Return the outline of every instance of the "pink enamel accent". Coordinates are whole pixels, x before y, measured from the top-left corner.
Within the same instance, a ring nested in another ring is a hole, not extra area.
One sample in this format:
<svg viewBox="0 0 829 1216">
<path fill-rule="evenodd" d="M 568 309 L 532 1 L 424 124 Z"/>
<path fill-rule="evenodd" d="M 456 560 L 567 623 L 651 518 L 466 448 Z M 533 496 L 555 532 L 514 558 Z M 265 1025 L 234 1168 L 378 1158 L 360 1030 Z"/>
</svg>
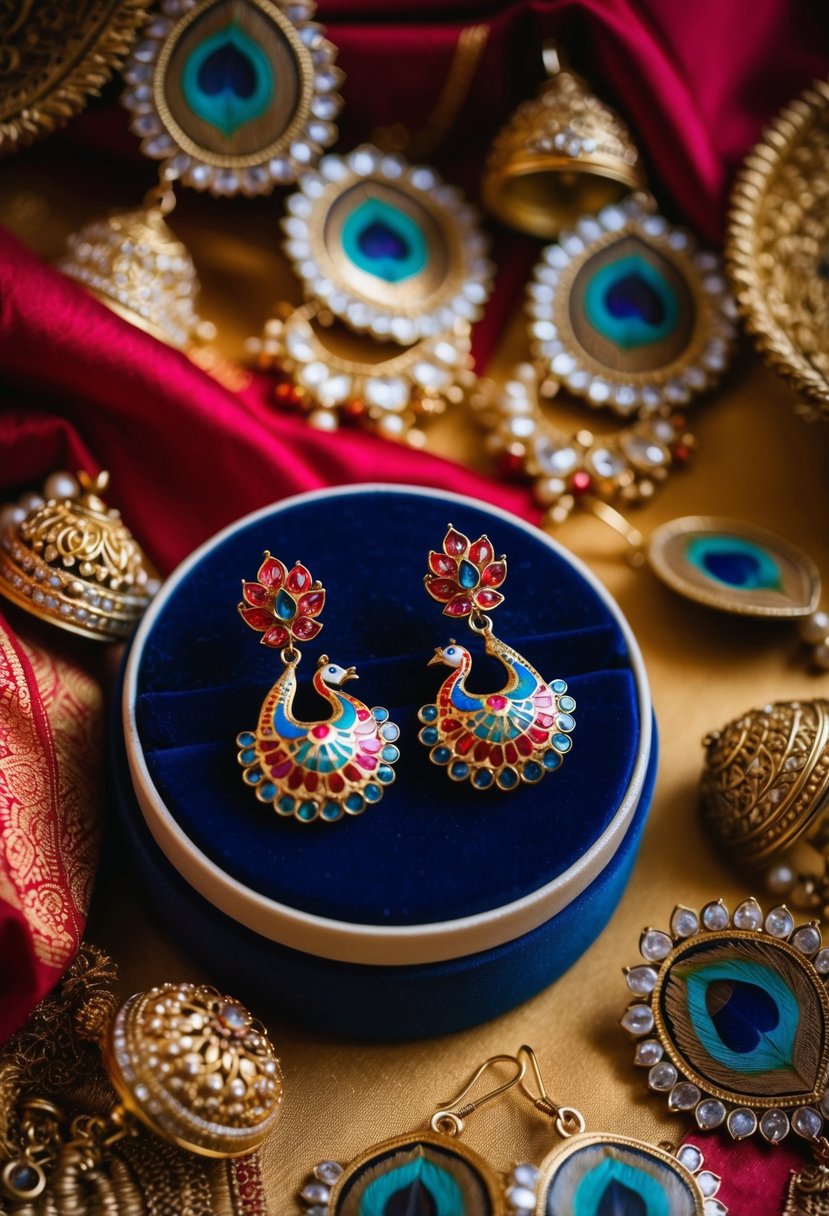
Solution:
<svg viewBox="0 0 829 1216">
<path fill-rule="evenodd" d="M 503 710 L 507 705 L 507 699 L 503 696 L 499 694 L 488 696 L 486 703 L 487 707 L 497 712 Z"/>
<path fill-rule="evenodd" d="M 330 735 L 330 726 L 323 724 L 318 724 L 312 728 L 310 733 L 315 739 L 324 740 Z"/>
</svg>

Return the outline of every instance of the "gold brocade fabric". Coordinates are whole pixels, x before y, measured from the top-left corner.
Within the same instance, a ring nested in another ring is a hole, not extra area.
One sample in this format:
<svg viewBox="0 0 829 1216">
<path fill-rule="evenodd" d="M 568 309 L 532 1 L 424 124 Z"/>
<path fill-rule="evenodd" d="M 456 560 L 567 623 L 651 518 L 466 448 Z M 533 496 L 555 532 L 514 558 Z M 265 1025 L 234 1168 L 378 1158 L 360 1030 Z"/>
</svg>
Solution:
<svg viewBox="0 0 829 1216">
<path fill-rule="evenodd" d="M 426 1124 L 432 1111 L 484 1057 L 529 1043 L 537 1050 L 553 1096 L 584 1111 L 588 1127 L 655 1139 L 681 1139 L 687 1124 L 667 1115 L 664 1100 L 646 1092 L 643 1071 L 632 1067 L 633 1043 L 617 1024 L 628 1000 L 620 968 L 637 961 L 642 926 L 665 927 L 675 902 L 697 907 L 720 894 L 733 905 L 751 889 L 721 864 L 703 838 L 696 809 L 704 733 L 749 708 L 779 698 L 829 696 L 829 675 L 806 670 L 794 626 L 720 616 L 675 597 L 646 571 L 627 567 L 621 540 L 587 515 L 564 524 L 558 538 L 585 560 L 616 597 L 640 641 L 649 672 L 661 740 L 661 760 L 654 804 L 632 881 L 609 927 L 576 966 L 545 993 L 493 1023 L 439 1040 L 387 1046 L 327 1040 L 273 1020 L 269 1027 L 284 1065 L 286 1084 L 283 1117 L 264 1152 L 270 1212 L 284 1216 L 298 1209 L 293 1196 L 314 1162 L 330 1157 L 344 1161 L 377 1140 Z M 805 424 L 795 416 L 793 392 L 745 349 L 735 362 L 724 387 L 688 414 L 701 446 L 690 471 L 677 473 L 634 521 L 646 534 L 668 518 L 691 513 L 720 514 L 770 527 L 808 551 L 829 583 L 829 426 Z M 197 254 L 204 288 L 202 314 L 218 324 L 226 355 L 239 358 L 245 334 L 258 333 L 272 300 L 297 294 L 276 254 L 278 205 L 251 208 L 182 194 L 175 229 Z M 120 967 L 123 996 L 169 978 L 202 978 L 175 946 L 175 926 L 162 930 L 148 918 L 149 891 L 136 891 L 125 879 L 126 860 L 113 857 L 100 878 L 88 936 L 111 952 Z M 0 218 L 12 219 L 21 235 L 50 256 L 58 252 L 64 232 L 117 202 L 118 182 L 104 192 L 71 195 L 58 215 L 47 208 L 45 182 L 34 172 L 27 182 L 19 172 L 16 195 L 0 189 Z M 538 1158 L 553 1144 L 548 1129 L 528 1105 L 511 1098 L 468 1119 L 467 1142 L 504 1167 L 515 1158 Z M 482 443 L 470 417 L 450 412 L 428 435 L 431 449 L 485 467 Z M 490 370 L 501 377 L 526 350 L 523 319 L 517 316 Z M 37 234 L 26 218 L 38 216 Z"/>
</svg>

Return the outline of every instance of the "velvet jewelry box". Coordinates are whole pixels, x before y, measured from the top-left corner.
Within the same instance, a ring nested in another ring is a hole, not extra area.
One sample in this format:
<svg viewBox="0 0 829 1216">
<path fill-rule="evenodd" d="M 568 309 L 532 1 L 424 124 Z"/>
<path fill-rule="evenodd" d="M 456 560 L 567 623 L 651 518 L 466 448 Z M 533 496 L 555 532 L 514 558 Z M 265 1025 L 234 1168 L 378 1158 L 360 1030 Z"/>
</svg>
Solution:
<svg viewBox="0 0 829 1216">
<path fill-rule="evenodd" d="M 450 494 L 407 488 L 364 486 L 300 495 L 244 518 L 201 546 L 167 581 L 137 631 L 127 659 L 113 749 L 121 815 L 138 870 L 161 919 L 218 983 L 316 1029 L 357 1037 L 407 1038 L 448 1032 L 493 1018 L 549 985 L 586 950 L 610 917 L 629 876 L 651 798 L 656 765 L 656 743 L 647 680 L 639 648 L 617 606 L 589 571 L 551 538 L 503 512 Z M 401 731 L 395 783 L 359 817 L 307 824 L 280 817 L 243 784 L 235 735 L 256 725 L 262 700 L 282 669 L 278 652 L 263 646 L 237 615 L 241 578 L 254 579 L 265 548 L 290 564 L 300 559 L 327 588 L 323 635 L 303 647 L 296 711 L 300 718 L 325 717 L 327 707 L 308 689 L 319 653 L 359 671 L 359 683 L 347 685 L 369 706 L 385 705 Z M 464 622 L 447 618 L 422 588 L 428 550 L 440 547 L 449 521 L 473 539 L 484 533 L 509 560 L 504 602 L 493 614 L 493 631 L 527 658 L 548 681 L 564 678 L 577 703 L 573 746 L 560 768 L 536 784 L 505 792 L 451 782 L 418 739 L 418 707 L 432 701 L 449 668 L 426 666 L 436 647 L 455 636 L 474 653 L 468 688 L 498 691 L 504 671 L 487 656 Z"/>
</svg>

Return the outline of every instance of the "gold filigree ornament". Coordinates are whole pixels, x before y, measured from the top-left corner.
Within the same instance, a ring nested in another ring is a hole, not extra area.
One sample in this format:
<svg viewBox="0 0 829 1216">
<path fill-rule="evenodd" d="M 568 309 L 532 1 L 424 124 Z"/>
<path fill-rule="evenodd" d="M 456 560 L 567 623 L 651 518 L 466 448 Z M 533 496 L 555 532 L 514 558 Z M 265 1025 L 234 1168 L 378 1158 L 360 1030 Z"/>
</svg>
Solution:
<svg viewBox="0 0 829 1216">
<path fill-rule="evenodd" d="M 704 737 L 705 756 L 701 787 L 701 811 L 706 830 L 726 858 L 744 870 L 762 876 L 768 890 L 824 917 L 829 915 L 829 818 L 829 701 L 817 700 L 778 702 L 749 711 Z M 829 951 L 820 960 L 820 969 L 829 973 Z"/>
<path fill-rule="evenodd" d="M 829 356 L 825 338 L 829 321 L 829 280 L 826 248 L 829 241 L 829 82 L 817 81 L 783 109 L 745 160 L 733 188 L 725 256 L 739 307 L 766 360 L 807 400 L 796 407 L 808 418 L 829 417 Z"/>
<path fill-rule="evenodd" d="M 27 611 L 69 631 L 101 641 L 122 641 L 133 629 L 159 585 L 156 572 L 115 509 L 108 507 L 101 497 L 108 484 L 107 472 L 92 478 L 82 471 L 77 478 L 63 472 L 51 475 L 44 485 L 44 494 L 29 493 L 0 509 L 0 594 Z"/>
<path fill-rule="evenodd" d="M 120 67 L 146 18 L 150 0 L 77 0 L 76 4 L 48 5 L 32 0 L 10 0 L 0 6 L 0 155 L 8 154 L 44 137 L 84 109 L 90 96 L 97 95 L 114 71 Z"/>
<path fill-rule="evenodd" d="M 316 170 L 302 175 L 299 191 L 288 198 L 284 220 L 285 251 L 303 285 L 307 304 L 296 310 L 281 305 L 267 327 L 263 341 L 251 347 L 283 376 L 276 400 L 310 409 L 313 424 L 332 431 L 343 418 L 376 427 L 382 434 L 421 445 L 422 437 L 410 424 L 462 398 L 471 384 L 470 325 L 479 318 L 490 292 L 493 269 L 476 213 L 457 188 L 442 181 L 434 170 L 365 144 L 345 156 L 326 155 Z"/>
</svg>

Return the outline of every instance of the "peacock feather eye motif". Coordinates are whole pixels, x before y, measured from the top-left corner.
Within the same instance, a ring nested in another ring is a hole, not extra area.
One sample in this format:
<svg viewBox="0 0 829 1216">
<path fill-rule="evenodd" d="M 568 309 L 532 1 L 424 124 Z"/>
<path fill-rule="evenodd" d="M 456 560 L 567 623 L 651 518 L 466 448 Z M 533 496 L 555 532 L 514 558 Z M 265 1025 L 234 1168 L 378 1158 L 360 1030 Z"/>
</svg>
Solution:
<svg viewBox="0 0 829 1216">
<path fill-rule="evenodd" d="M 124 71 L 127 88 L 122 100 L 132 115 L 132 130 L 142 139 L 143 154 L 162 161 L 162 178 L 221 195 L 269 193 L 276 185 L 292 183 L 337 139 L 335 120 L 342 105 L 337 90 L 344 76 L 334 65 L 336 50 L 315 21 L 313 0 L 167 0 L 154 12 Z"/>
<path fill-rule="evenodd" d="M 721 900 L 707 905 L 700 914 L 680 906 L 674 910 L 669 931 L 645 929 L 639 944 L 644 963 L 626 970 L 627 985 L 635 998 L 621 1023 L 638 1040 L 635 1063 L 648 1069 L 648 1087 L 667 1096 L 670 1111 L 693 1112 L 700 1129 L 711 1129 L 725 1124 L 733 1139 L 742 1139 L 758 1131 L 770 1143 L 780 1142 L 791 1130 L 808 1141 L 820 1137 L 829 1108 L 829 1054 L 829 999 L 825 988 L 829 969 L 829 951 L 821 948 L 821 933 L 815 922 L 796 927 L 791 913 L 782 905 L 764 915 L 756 899 L 747 899 L 731 915 Z"/>
<path fill-rule="evenodd" d="M 808 556 L 785 540 L 766 530 L 727 519 L 691 516 L 672 520 L 655 530 L 649 543 L 648 560 L 655 573 L 672 589 L 689 599 L 720 610 L 741 615 L 782 618 L 807 616 L 815 610 L 820 596 L 820 578 L 818 570 Z"/>
<path fill-rule="evenodd" d="M 607 406 L 623 416 L 646 418 L 661 409 L 678 407 L 713 385 L 724 371 L 736 334 L 733 305 L 717 256 L 698 248 L 690 233 L 670 227 L 665 220 L 632 198 L 579 220 L 573 231 L 562 232 L 557 242 L 544 250 L 527 291 L 533 354 L 557 382 L 595 406 Z"/>
<path fill-rule="evenodd" d="M 399 1137 L 376 1145 L 346 1167 L 333 1162 L 320 1163 L 299 1194 L 309 1216 L 413 1216 L 502 1216 L 505 1211 L 500 1180 L 488 1163 L 463 1145 L 431 1133 Z"/>
<path fill-rule="evenodd" d="M 630 1138 L 601 1133 L 576 1135 L 554 1149 L 538 1169 L 522 1163 L 513 1170 L 507 1192 L 511 1216 L 621 1216 L 727 1216 L 727 1207 L 716 1197 L 720 1186 L 720 1178 L 704 1167 L 703 1154 L 693 1145 L 682 1146 L 675 1155 L 655 1146 Z"/>
</svg>

